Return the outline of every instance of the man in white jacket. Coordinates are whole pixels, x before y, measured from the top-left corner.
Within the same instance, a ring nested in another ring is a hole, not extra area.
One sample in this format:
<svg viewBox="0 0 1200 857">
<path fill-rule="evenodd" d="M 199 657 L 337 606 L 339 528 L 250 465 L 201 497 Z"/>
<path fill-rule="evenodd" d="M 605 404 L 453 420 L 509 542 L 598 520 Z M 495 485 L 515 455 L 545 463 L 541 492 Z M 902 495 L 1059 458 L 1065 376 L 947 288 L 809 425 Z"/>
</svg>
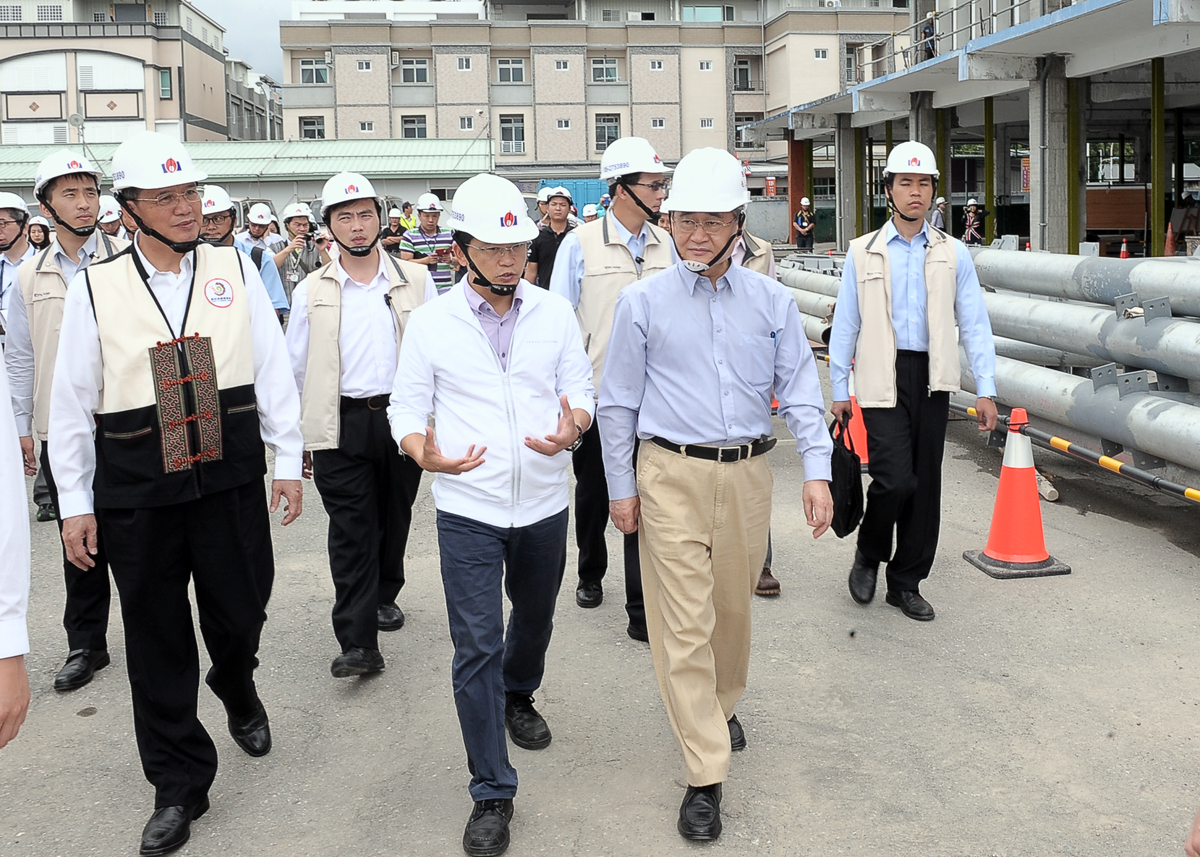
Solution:
<svg viewBox="0 0 1200 857">
<path fill-rule="evenodd" d="M 539 233 L 515 184 L 483 173 L 461 185 L 453 200 L 454 259 L 470 272 L 442 296 L 413 310 L 406 329 L 388 411 L 393 437 L 422 468 L 433 473 L 442 574 L 454 647 L 453 688 L 472 779 L 469 790 L 475 803 L 462 843 L 469 855 L 500 855 L 507 847 L 518 776 L 509 761 L 503 723 L 517 746 L 540 750 L 551 742 L 551 731 L 533 705 L 533 694 L 541 683 L 566 556 L 569 456 L 591 423 L 594 406 L 592 371 L 570 303 L 521 279 L 529 242 Z M 503 618 L 503 594 L 513 603 L 506 633 Z M 438 434 L 428 424 L 432 413 Z"/>
</svg>

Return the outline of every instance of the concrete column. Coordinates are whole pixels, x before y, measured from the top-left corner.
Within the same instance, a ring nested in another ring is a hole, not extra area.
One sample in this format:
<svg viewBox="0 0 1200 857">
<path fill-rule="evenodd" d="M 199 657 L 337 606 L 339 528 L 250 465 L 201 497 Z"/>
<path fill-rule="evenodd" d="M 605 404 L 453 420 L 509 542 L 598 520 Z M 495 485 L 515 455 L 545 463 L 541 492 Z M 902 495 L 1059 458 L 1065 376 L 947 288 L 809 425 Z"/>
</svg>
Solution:
<svg viewBox="0 0 1200 857">
<path fill-rule="evenodd" d="M 1068 91 L 1064 57 L 1050 56 L 1039 59 L 1039 77 L 1030 84 L 1029 103 L 1031 191 L 1030 196 L 1030 240 L 1032 249 L 1060 253 L 1068 253 L 1068 109 Z"/>
<path fill-rule="evenodd" d="M 838 114 L 835 135 L 836 189 L 836 210 L 837 242 L 840 250 L 845 250 L 850 240 L 858 235 L 856 219 L 860 206 L 855 179 L 856 169 L 856 130 L 851 125 L 851 118 L 849 114 Z"/>
<path fill-rule="evenodd" d="M 1080 242 L 1086 236 L 1086 184 L 1087 176 L 1085 119 L 1080 93 L 1085 83 L 1071 79 L 1068 83 L 1068 146 L 1067 150 L 1068 204 L 1067 253 L 1077 254 Z"/>
<path fill-rule="evenodd" d="M 990 244 L 995 237 L 995 228 L 996 218 L 995 213 L 996 187 L 995 176 L 996 170 L 995 145 L 994 103 L 992 97 L 986 97 L 984 101 L 984 183 L 983 208 L 993 214 L 985 220 L 985 243 Z"/>
<path fill-rule="evenodd" d="M 795 215 L 800 206 L 800 198 L 807 196 L 808 178 L 808 151 L 811 151 L 811 141 L 800 141 L 788 138 L 788 200 L 789 212 L 792 222 L 789 232 L 789 236 L 793 243 L 797 240 L 794 224 Z"/>
<path fill-rule="evenodd" d="M 911 96 L 911 105 L 909 117 L 909 139 L 926 144 L 931 150 L 936 148 L 936 114 L 932 105 L 932 92 L 913 92 Z"/>
<path fill-rule="evenodd" d="M 1151 191 L 1149 197 L 1150 204 L 1151 242 L 1147 256 L 1162 256 L 1164 251 L 1166 224 L 1167 174 L 1165 97 L 1165 61 L 1161 58 L 1151 59 L 1150 173 Z"/>
</svg>

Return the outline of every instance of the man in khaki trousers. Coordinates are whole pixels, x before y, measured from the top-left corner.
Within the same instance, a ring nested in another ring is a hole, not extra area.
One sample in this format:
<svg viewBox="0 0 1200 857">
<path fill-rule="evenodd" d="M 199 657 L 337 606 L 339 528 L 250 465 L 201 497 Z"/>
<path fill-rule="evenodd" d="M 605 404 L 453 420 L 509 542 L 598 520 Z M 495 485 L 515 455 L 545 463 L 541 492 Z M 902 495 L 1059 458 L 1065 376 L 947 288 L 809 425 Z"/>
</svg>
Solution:
<svg viewBox="0 0 1200 857">
<path fill-rule="evenodd" d="M 833 510 L 828 485 L 832 445 L 824 423 L 820 384 L 796 306 L 786 289 L 766 276 L 731 263 L 730 255 L 742 230 L 748 194 L 739 162 L 726 151 L 704 148 L 690 153 L 677 166 L 670 198 L 671 233 L 682 262 L 624 289 L 618 299 L 598 408 L 612 520 L 624 534 L 641 529 L 640 552 L 649 641 L 662 696 L 687 769 L 688 788 L 679 812 L 678 831 L 687 840 L 715 840 L 720 834 L 721 783 L 727 778 L 731 751 L 745 748 L 745 736 L 734 710 L 746 686 L 749 662 L 751 598 L 765 558 L 771 513 L 772 474 L 764 453 L 775 447 L 771 423 L 772 386 L 805 465 L 803 503 L 807 521 L 818 537 L 828 528 Z M 635 437 L 641 439 L 636 475 L 632 465 Z"/>
</svg>

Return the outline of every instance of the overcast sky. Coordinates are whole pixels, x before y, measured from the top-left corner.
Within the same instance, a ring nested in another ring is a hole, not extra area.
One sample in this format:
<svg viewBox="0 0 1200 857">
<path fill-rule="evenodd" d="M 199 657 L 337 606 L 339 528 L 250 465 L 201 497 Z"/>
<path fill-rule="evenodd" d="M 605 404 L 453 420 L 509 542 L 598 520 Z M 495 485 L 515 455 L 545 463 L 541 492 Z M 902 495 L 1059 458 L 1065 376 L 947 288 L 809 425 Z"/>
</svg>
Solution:
<svg viewBox="0 0 1200 857">
<path fill-rule="evenodd" d="M 279 41 L 279 20 L 289 18 L 291 13 L 291 0 L 190 0 L 193 4 L 212 17 L 226 29 L 225 43 L 231 57 L 245 61 L 256 71 L 266 74 L 278 81 L 282 81 L 282 54 Z"/>
</svg>

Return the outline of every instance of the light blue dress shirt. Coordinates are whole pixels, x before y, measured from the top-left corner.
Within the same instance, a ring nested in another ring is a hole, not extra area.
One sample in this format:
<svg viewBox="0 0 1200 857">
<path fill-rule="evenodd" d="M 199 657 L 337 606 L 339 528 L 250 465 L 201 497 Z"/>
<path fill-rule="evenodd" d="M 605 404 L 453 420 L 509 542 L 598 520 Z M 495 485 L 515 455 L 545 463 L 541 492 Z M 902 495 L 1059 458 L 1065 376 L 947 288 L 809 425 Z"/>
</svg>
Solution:
<svg viewBox="0 0 1200 857">
<path fill-rule="evenodd" d="M 597 412 L 610 499 L 617 500 L 636 496 L 636 478 L 632 466 L 635 436 L 646 439 L 658 436 L 677 444 L 736 445 L 772 435 L 771 409 L 772 387 L 779 402 L 779 412 L 795 437 L 807 480 L 829 480 L 832 445 L 824 420 L 823 400 L 813 354 L 804 333 L 797 306 L 789 291 L 774 280 L 739 266 L 731 266 L 714 290 L 710 281 L 678 264 L 625 288 L 618 297 Z"/>
<path fill-rule="evenodd" d="M 284 311 L 289 310 L 289 304 L 282 283 L 278 268 L 269 252 L 263 252 L 259 272 L 274 309 Z M 251 254 L 243 247 L 238 247 L 242 252 L 249 256 Z"/>
<path fill-rule="evenodd" d="M 563 240 L 558 249 L 554 264 L 549 290 L 569 300 L 573 307 L 577 308 L 580 294 L 580 286 L 585 270 L 583 252 L 577 235 L 572 230 Z M 644 223 L 638 234 L 633 234 L 620 222 L 616 216 L 611 213 L 607 215 L 610 229 L 615 229 L 620 241 L 628 247 L 635 260 L 643 257 L 649 230 L 648 225 Z M 670 247 L 673 260 L 678 261 L 678 255 L 672 241 Z"/>
<path fill-rule="evenodd" d="M 910 243 L 896 231 L 893 221 L 888 220 L 882 237 L 886 242 L 891 278 L 891 314 L 898 350 L 928 352 L 927 290 L 924 278 L 925 260 L 929 225 L 925 224 Z M 978 396 L 995 396 L 995 354 L 990 323 L 977 274 L 970 253 L 960 240 L 949 238 L 956 247 L 956 285 L 955 310 L 959 331 L 959 340 L 966 350 Z M 848 378 L 861 325 L 857 288 L 857 274 L 852 256 L 847 254 L 829 344 L 831 382 L 833 401 L 849 401 Z"/>
</svg>

